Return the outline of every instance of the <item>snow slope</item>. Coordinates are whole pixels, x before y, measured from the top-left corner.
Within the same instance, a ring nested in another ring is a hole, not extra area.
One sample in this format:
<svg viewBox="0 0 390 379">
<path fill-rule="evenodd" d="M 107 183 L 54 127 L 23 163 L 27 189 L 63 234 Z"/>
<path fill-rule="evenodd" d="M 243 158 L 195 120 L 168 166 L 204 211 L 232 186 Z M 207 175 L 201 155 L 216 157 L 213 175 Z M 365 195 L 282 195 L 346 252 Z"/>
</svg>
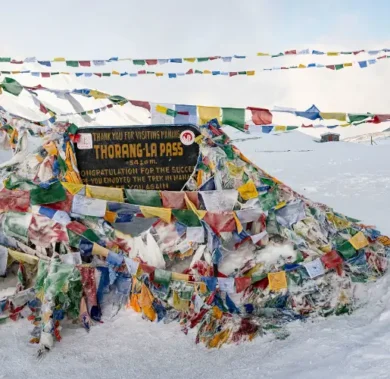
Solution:
<svg viewBox="0 0 390 379">
<path fill-rule="evenodd" d="M 94 327 L 88 335 L 81 327 L 63 329 L 63 339 L 42 362 L 37 362 L 34 357 L 35 349 L 28 344 L 30 326 L 27 322 L 9 323 L 0 326 L 0 379 L 10 379 L 23 377 L 44 379 L 54 377 L 58 379 L 67 378 L 181 378 L 301 378 L 388 378 L 390 367 L 390 294 L 387 290 L 390 283 L 389 273 L 381 281 L 359 288 L 361 307 L 351 316 L 333 317 L 306 322 L 289 324 L 291 335 L 285 340 L 281 341 L 266 337 L 238 346 L 228 346 L 218 350 L 209 350 L 194 344 L 194 334 L 184 335 L 177 323 L 166 325 L 149 323 L 130 310 L 123 310 L 115 319 Z M 285 182 L 299 192 L 314 200 L 323 202 L 350 216 L 362 219 L 365 223 L 375 223 L 385 233 L 390 234 L 390 226 L 388 220 L 389 204 L 390 168 L 387 163 L 390 157 L 390 151 L 384 146 L 370 146 L 342 142 L 321 144 L 313 142 L 312 138 L 297 132 L 276 136 L 268 135 L 256 140 L 239 142 L 235 144 L 258 165 Z M 231 138 L 245 138 L 252 137 L 230 130 Z"/>
</svg>

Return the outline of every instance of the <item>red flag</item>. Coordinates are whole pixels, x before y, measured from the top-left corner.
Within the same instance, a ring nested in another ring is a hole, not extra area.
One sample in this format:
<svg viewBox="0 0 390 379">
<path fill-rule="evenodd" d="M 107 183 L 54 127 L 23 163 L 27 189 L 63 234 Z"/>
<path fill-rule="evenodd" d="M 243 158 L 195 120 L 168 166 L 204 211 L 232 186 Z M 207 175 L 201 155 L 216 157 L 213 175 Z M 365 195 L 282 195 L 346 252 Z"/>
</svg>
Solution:
<svg viewBox="0 0 390 379">
<path fill-rule="evenodd" d="M 283 54 L 288 55 L 296 55 L 297 54 L 296 50 L 292 50 L 288 51 L 284 51 L 286 52 Z"/>
<path fill-rule="evenodd" d="M 326 68 L 330 69 L 335 70 L 335 65 L 326 65 Z"/>
<path fill-rule="evenodd" d="M 255 125 L 267 125 L 272 124 L 272 113 L 267 109 L 251 107 L 246 108 L 252 112 L 252 120 Z"/>
<path fill-rule="evenodd" d="M 142 74 L 146 74 L 146 70 L 142 70 L 137 72 L 139 73 L 137 74 L 141 75 Z"/>
<path fill-rule="evenodd" d="M 79 61 L 79 65 L 83 67 L 90 67 L 91 65 L 91 61 Z"/>
<path fill-rule="evenodd" d="M 47 204 L 45 204 L 45 207 L 50 208 L 56 210 L 61 210 L 69 213 L 71 211 L 73 199 L 73 195 L 71 193 L 67 192 L 66 193 L 66 200 L 55 203 Z"/>
<path fill-rule="evenodd" d="M 193 70 L 194 69 L 191 69 L 187 71 L 186 74 L 187 75 L 189 75 L 194 73 Z"/>
<path fill-rule="evenodd" d="M 41 77 L 46 78 L 47 78 L 51 76 L 50 73 L 51 72 L 41 72 Z"/>
<path fill-rule="evenodd" d="M 324 264 L 326 268 L 330 269 L 338 267 L 340 265 L 342 265 L 343 261 L 341 257 L 339 255 L 335 250 L 333 250 L 321 257 L 321 260 Z"/>
<path fill-rule="evenodd" d="M 314 127 L 313 124 L 306 125 L 302 124 L 301 127 L 304 128 L 310 128 Z"/>
<path fill-rule="evenodd" d="M 154 273 L 155 269 L 155 267 L 148 265 L 144 263 L 140 263 L 140 268 L 146 273 L 150 274 Z"/>
<path fill-rule="evenodd" d="M 242 277 L 238 278 L 235 278 L 236 292 L 239 293 L 243 291 L 251 285 L 251 278 L 247 277 Z"/>
<path fill-rule="evenodd" d="M 82 235 L 88 228 L 82 224 L 76 221 L 72 221 L 66 225 L 66 228 L 79 235 Z"/>
<path fill-rule="evenodd" d="M 158 60 L 156 59 L 146 59 L 147 66 L 148 65 L 156 65 L 158 62 Z"/>
<path fill-rule="evenodd" d="M 364 52 L 364 50 L 359 50 L 361 51 L 354 51 L 353 54 L 356 55 L 360 53 Z"/>
<path fill-rule="evenodd" d="M 41 103 L 40 104 L 40 111 L 45 114 L 49 112 L 48 111 L 46 107 Z"/>
<path fill-rule="evenodd" d="M 212 212 L 207 212 L 203 220 L 211 227 L 214 232 L 218 234 L 221 232 L 232 232 L 236 230 L 236 223 L 232 212 L 220 212 L 216 213 Z"/>
<path fill-rule="evenodd" d="M 229 75 L 230 77 L 238 75 L 238 73 L 236 72 L 229 72 Z"/>
<path fill-rule="evenodd" d="M 130 100 L 130 103 L 135 106 L 141 107 L 147 109 L 149 111 L 151 110 L 150 103 L 145 101 Z"/>
<path fill-rule="evenodd" d="M 93 74 L 99 77 L 102 77 L 102 74 L 100 73 L 95 73 Z"/>
<path fill-rule="evenodd" d="M 0 191 L 0 212 L 16 211 L 17 212 L 27 212 L 29 208 L 30 198 L 29 191 L 16 190 L 9 190 L 4 188 L 4 189 Z"/>
<path fill-rule="evenodd" d="M 368 121 L 368 123 L 371 123 L 378 124 L 385 121 L 389 121 L 390 119 L 390 114 L 382 114 L 380 115 L 375 115 L 373 119 Z"/>
<path fill-rule="evenodd" d="M 22 64 L 25 62 L 21 61 L 18 61 L 13 59 L 10 63 L 15 64 Z"/>
</svg>

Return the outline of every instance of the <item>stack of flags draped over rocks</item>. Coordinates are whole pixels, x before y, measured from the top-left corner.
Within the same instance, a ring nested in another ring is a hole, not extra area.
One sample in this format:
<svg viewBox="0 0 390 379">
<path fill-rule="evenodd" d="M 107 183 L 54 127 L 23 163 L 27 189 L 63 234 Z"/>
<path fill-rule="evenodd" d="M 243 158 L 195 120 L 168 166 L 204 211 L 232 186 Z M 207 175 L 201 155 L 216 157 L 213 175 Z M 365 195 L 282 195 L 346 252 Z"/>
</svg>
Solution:
<svg viewBox="0 0 390 379">
<path fill-rule="evenodd" d="M 117 314 L 121 308 L 131 308 L 153 322 L 179 320 L 182 331 L 196 330 L 196 343 L 201 342 L 208 347 L 219 347 L 226 343 L 239 343 L 267 333 L 274 333 L 278 339 L 286 337 L 284 326 L 287 322 L 308 317 L 345 314 L 354 311 L 354 284 L 376 279 L 386 272 L 390 240 L 374 228 L 337 213 L 327 206 L 306 199 L 249 161 L 229 140 L 215 119 L 200 126 L 201 136 L 196 140 L 200 147 L 200 155 L 194 173 L 180 192 L 97 187 L 81 184 L 73 144 L 78 132 L 76 126 L 59 130 L 35 153 L 26 153 L 21 134 L 15 159 L 1 166 L 0 173 L 3 183 L 0 197 L 0 275 L 8 275 L 16 264 L 18 282 L 16 293 L 0 300 L 0 322 L 27 317 L 33 324 L 31 341 L 40 345 L 39 354 L 43 354 L 61 339 L 61 327 L 65 318 L 76 320 L 89 331 L 92 325 Z M 141 221 L 150 221 L 150 227 L 134 235 L 125 234 L 122 227 Z"/>
</svg>

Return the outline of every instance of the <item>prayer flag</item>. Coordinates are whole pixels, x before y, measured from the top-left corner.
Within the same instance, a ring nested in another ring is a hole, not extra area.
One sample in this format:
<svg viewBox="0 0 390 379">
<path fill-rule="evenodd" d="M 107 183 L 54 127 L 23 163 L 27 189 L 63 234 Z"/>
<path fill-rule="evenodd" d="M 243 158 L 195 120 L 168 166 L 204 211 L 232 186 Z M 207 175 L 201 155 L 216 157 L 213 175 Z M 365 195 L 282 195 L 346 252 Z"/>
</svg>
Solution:
<svg viewBox="0 0 390 379">
<path fill-rule="evenodd" d="M 279 271 L 281 272 L 268 273 L 268 277 L 269 285 L 271 291 L 279 291 L 283 289 L 287 288 L 287 280 L 286 276 L 285 271 Z"/>
<path fill-rule="evenodd" d="M 272 116 L 271 112 L 267 109 L 248 107 L 247 109 L 251 111 L 252 113 L 252 120 L 255 125 L 267 125 L 272 124 Z"/>
<path fill-rule="evenodd" d="M 220 116 L 221 108 L 217 107 L 198 106 L 199 120 L 199 124 L 204 125 L 202 124 L 206 124 L 209 121 L 216 118 L 220 123 Z"/>
<path fill-rule="evenodd" d="M 222 108 L 222 124 L 227 125 L 229 125 L 239 129 L 244 129 L 245 123 L 245 109 L 243 108 Z"/>
</svg>

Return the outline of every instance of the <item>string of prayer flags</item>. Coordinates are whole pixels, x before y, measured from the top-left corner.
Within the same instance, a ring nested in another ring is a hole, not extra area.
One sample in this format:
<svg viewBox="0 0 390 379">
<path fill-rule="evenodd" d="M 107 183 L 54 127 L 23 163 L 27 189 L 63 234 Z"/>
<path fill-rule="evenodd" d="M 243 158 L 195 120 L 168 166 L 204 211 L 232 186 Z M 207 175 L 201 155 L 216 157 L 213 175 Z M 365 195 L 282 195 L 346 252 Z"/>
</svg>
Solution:
<svg viewBox="0 0 390 379">
<path fill-rule="evenodd" d="M 350 55 L 356 56 L 365 53 L 372 56 L 390 52 L 390 49 L 383 48 L 378 50 L 367 50 L 365 49 L 349 51 L 322 51 L 314 49 L 304 49 L 302 50 L 290 49 L 283 52 L 275 53 L 258 52 L 252 55 L 246 55 L 236 54 L 228 56 L 215 55 L 211 56 L 201 57 L 165 58 L 154 58 L 150 59 L 142 58 L 125 58 L 113 57 L 108 59 L 92 60 L 68 60 L 63 57 L 58 57 L 48 60 L 41 60 L 34 57 L 29 57 L 21 60 L 9 57 L 0 57 L 0 63 L 7 63 L 19 65 L 25 63 L 37 63 L 43 66 L 52 67 L 52 63 L 62 63 L 69 67 L 80 67 L 103 66 L 109 63 L 122 62 L 130 62 L 136 66 L 147 66 L 162 65 L 170 63 L 174 64 L 191 63 L 199 63 L 219 60 L 225 63 L 229 63 L 235 60 L 244 60 L 253 56 L 260 57 L 277 58 L 286 56 L 299 55 L 331 56 Z"/>
<path fill-rule="evenodd" d="M 344 68 L 356 67 L 361 68 L 365 68 L 374 64 L 386 58 L 390 58 L 390 55 L 386 55 L 375 59 L 371 59 L 366 61 L 352 62 L 348 62 L 337 64 L 326 65 L 318 63 L 311 63 L 307 65 L 303 64 L 288 66 L 282 66 L 269 68 L 265 68 L 257 70 L 230 71 L 216 70 L 213 71 L 207 70 L 190 69 L 185 72 L 160 72 L 141 70 L 134 72 L 121 72 L 114 70 L 110 72 L 56 72 L 52 71 L 46 72 L 26 70 L 20 71 L 8 71 L 2 70 L 0 73 L 4 75 L 9 75 L 28 74 L 35 77 L 48 78 L 59 75 L 73 75 L 77 77 L 84 77 L 88 78 L 95 77 L 103 78 L 113 76 L 122 78 L 125 77 L 140 77 L 145 76 L 166 77 L 170 79 L 174 79 L 191 75 L 211 75 L 213 77 L 221 76 L 226 77 L 230 77 L 253 76 L 257 73 L 281 70 L 306 69 L 323 68 L 338 71 Z M 72 67 L 76 67 L 74 61 L 71 61 Z"/>
</svg>

